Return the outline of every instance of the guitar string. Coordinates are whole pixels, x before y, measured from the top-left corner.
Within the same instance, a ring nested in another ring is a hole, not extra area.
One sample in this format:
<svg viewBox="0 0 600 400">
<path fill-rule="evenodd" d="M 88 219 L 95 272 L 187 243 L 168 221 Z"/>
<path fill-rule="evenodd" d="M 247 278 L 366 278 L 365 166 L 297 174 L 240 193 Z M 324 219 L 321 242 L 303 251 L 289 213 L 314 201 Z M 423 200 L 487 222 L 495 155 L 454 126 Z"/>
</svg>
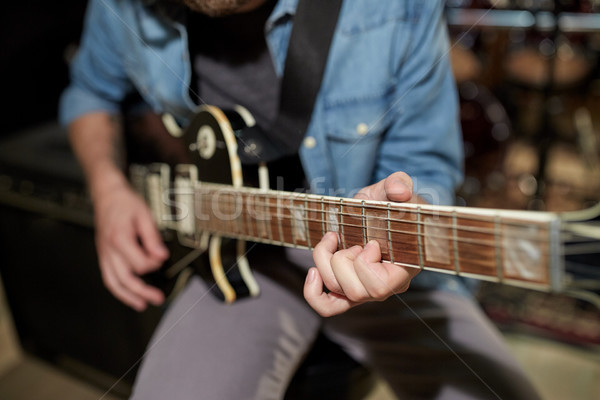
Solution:
<svg viewBox="0 0 600 400">
<path fill-rule="evenodd" d="M 273 215 L 285 221 L 286 218 L 296 221 L 300 220 L 306 222 L 305 229 L 308 234 L 315 233 L 322 234 L 322 229 L 314 228 L 311 224 L 323 224 L 323 217 L 314 219 L 292 217 L 290 212 L 290 217 L 280 213 L 269 213 L 270 209 L 276 207 L 270 200 L 279 201 L 278 197 L 269 196 L 265 194 L 255 195 L 268 201 L 264 202 L 256 201 L 254 203 L 255 207 L 260 205 L 270 216 Z M 457 238 L 434 233 L 418 233 L 409 231 L 405 231 L 397 230 L 390 230 L 390 233 L 397 234 L 406 234 L 428 238 L 443 239 L 450 241 L 495 248 L 499 247 L 494 239 L 493 245 L 490 241 L 471 238 Z M 428 225 L 440 229 L 453 229 L 481 233 L 489 235 L 497 235 L 496 231 L 492 231 L 488 229 L 475 227 L 465 227 L 456 225 L 444 224 L 437 224 L 429 222 L 425 222 L 390 219 L 391 222 L 400 223 Z M 321 214 L 325 213 L 332 214 L 330 211 L 318 209 L 295 207 L 285 207 L 286 209 L 300 211 L 304 213 L 311 213 Z M 379 239 L 384 242 L 388 241 L 386 237 L 379 237 L 372 231 L 380 231 L 386 234 L 389 230 L 376 226 L 368 226 L 367 229 L 374 233 L 371 238 Z M 363 224 L 359 225 L 344 223 L 338 221 L 338 226 L 343 225 L 349 228 L 364 229 Z M 349 213 L 334 212 L 333 214 L 363 219 L 363 216 Z M 388 218 L 375 215 L 367 216 L 367 220 L 377 220 L 387 222 Z M 529 240 L 544 243 L 549 242 L 549 239 L 544 237 L 531 237 L 530 234 Z M 269 229 L 274 229 L 270 220 L 255 219 L 255 221 L 259 221 Z M 508 235 L 503 233 L 503 238 L 523 239 L 523 234 Z M 238 225 L 235 229 L 231 229 L 232 233 L 239 229 L 240 221 L 233 219 L 230 223 Z M 225 205 L 237 205 L 240 203 L 233 201 L 225 201 Z M 214 195 L 214 191 L 200 194 L 205 197 Z M 312 203 L 320 202 L 315 199 L 307 199 Z M 539 229 L 547 229 L 542 225 L 537 224 Z M 339 202 L 332 202 L 331 204 L 339 205 Z M 232 193 L 223 193 L 228 194 L 230 198 Z M 569 254 L 578 254 L 571 251 Z M 280 231 L 277 226 L 275 230 Z M 272 240 L 272 233 L 269 238 Z M 244 199 L 242 194 L 242 204 Z M 355 208 L 361 208 L 359 205 Z M 305 202 L 306 198 L 301 201 Z M 383 209 L 387 212 L 387 208 Z M 282 232 L 279 232 L 281 237 Z"/>
<path fill-rule="evenodd" d="M 308 209 L 300 205 L 297 206 L 286 206 L 282 209 L 312 213 L 322 214 L 323 213 L 331 213 L 331 211 L 327 210 L 308 208 Z M 439 224 L 428 222 L 423 222 L 412 220 L 394 219 L 390 219 L 390 222 L 420 224 L 429 224 L 433 226 L 441 226 Z M 489 232 L 489 229 L 472 226 L 457 226 L 457 229 L 470 230 L 477 232 Z M 336 212 L 333 214 L 342 215 L 348 217 L 363 218 L 362 212 L 354 213 L 341 212 Z M 502 225 L 515 225 L 519 227 L 523 227 L 523 222 L 502 221 Z M 254 203 L 253 205 L 257 205 L 264 209 L 265 208 L 276 208 L 276 205 L 265 203 Z M 377 218 L 381 220 L 387 221 L 388 217 L 383 217 L 376 215 L 367 215 L 368 219 L 373 219 Z M 226 202 L 220 201 L 219 204 L 240 206 L 239 202 Z M 452 219 L 451 215 L 441 217 L 435 213 L 430 215 L 440 218 Z M 246 202 L 241 204 L 243 208 L 247 208 L 251 204 Z M 545 226 L 537 221 L 533 221 L 535 223 L 541 228 L 545 228 Z M 480 220 L 480 222 L 485 222 L 491 224 L 495 223 L 488 220 Z M 422 215 L 427 214 L 425 211 L 421 210 Z M 387 212 L 387 207 L 380 210 Z M 469 219 L 467 218 L 459 217 L 458 219 Z M 405 211 L 403 210 L 389 210 L 392 211 Z M 272 215 L 277 213 L 268 213 Z M 228 209 L 228 211 L 232 211 L 232 209 Z M 532 221 L 528 221 L 526 222 L 531 223 Z M 243 207 L 245 203 L 247 206 Z M 359 209 L 361 207 L 355 207 Z"/>
<path fill-rule="evenodd" d="M 312 223 L 317 223 L 321 224 L 323 220 L 323 216 L 315 218 L 293 216 L 291 211 L 297 211 L 303 214 L 311 213 L 326 214 L 338 216 L 342 216 L 345 218 L 354 218 L 363 220 L 364 216 L 350 213 L 333 213 L 326 211 L 314 209 L 308 210 L 302 207 L 286 207 L 285 209 L 290 211 L 289 216 L 278 212 L 270 212 L 266 209 L 256 213 L 241 210 L 238 214 L 237 209 L 229 208 L 220 213 L 224 215 L 229 211 L 236 211 L 236 214 L 242 215 L 252 214 L 256 215 L 261 214 L 268 218 L 256 218 L 252 217 L 255 221 L 268 222 L 275 218 L 306 222 L 306 226 Z M 470 226 L 463 226 L 422 221 L 402 220 L 372 215 L 366 215 L 367 221 L 371 221 L 387 223 L 388 219 L 391 223 L 400 224 L 419 225 L 436 229 L 441 229 L 462 231 L 466 231 L 472 233 L 479 233 L 493 236 L 497 235 L 497 230 Z M 348 226 L 362 229 L 363 225 L 344 223 L 338 221 L 338 225 Z M 396 233 L 416 234 L 416 232 L 393 229 L 389 232 Z M 523 234 L 508 235 L 504 232 L 503 237 L 508 238 L 523 238 Z M 388 228 L 382 228 L 376 226 L 367 226 L 368 229 L 380 229 L 387 232 Z M 548 227 L 540 224 L 536 227 L 543 231 L 547 231 Z M 546 240 L 544 237 L 540 238 L 530 237 L 531 240 Z M 524 226 L 520 225 L 519 228 L 527 229 L 531 229 L 530 225 Z M 235 203 L 221 202 L 221 205 L 232 205 Z M 546 232 L 536 232 L 541 236 Z M 440 237 L 449 238 L 449 237 L 437 235 Z M 216 216 L 215 212 L 211 213 Z M 265 204 L 265 207 L 270 207 Z M 235 217 L 230 220 L 235 220 Z"/>
<path fill-rule="evenodd" d="M 316 219 L 311 221 L 307 219 L 306 230 L 308 237 L 312 236 L 311 233 L 317 232 L 320 236 L 323 232 L 323 222 Z M 237 225 L 227 233 L 227 231 L 223 232 L 226 235 L 233 233 L 237 230 L 242 230 L 240 222 L 244 223 L 243 222 L 243 218 L 242 216 L 241 221 L 237 219 L 234 219 L 228 222 L 230 226 Z M 277 242 L 272 238 L 271 231 L 268 237 L 257 237 L 256 239 L 262 240 L 266 240 L 270 242 Z M 485 269 L 490 266 L 482 265 L 478 265 L 478 262 L 473 263 L 471 260 L 471 269 L 475 264 L 475 268 Z M 498 247 L 497 244 L 492 245 L 488 242 L 482 241 L 481 240 L 480 245 L 491 247 L 495 249 Z M 264 210 L 268 210 L 273 206 L 268 202 L 263 202 L 262 205 Z M 361 244 L 363 235 L 348 235 L 348 240 L 353 237 L 359 238 L 358 241 Z M 273 226 L 272 221 L 263 221 L 263 224 L 272 228 Z M 490 275 L 490 274 L 487 275 L 481 274 L 481 276 L 488 276 L 497 277 L 497 273 L 494 267 L 494 273 Z M 372 230 L 378 230 L 386 232 L 386 230 L 379 227 L 371 227 Z M 224 203 L 229 206 L 233 206 L 237 204 L 237 203 L 229 201 Z M 356 228 L 364 231 L 364 225 L 355 225 Z M 319 224 L 322 229 L 316 228 L 311 224 Z M 447 269 L 441 268 L 437 268 L 438 270 L 443 271 L 450 271 Z M 285 218 L 285 215 L 276 214 L 282 218 Z M 314 210 L 312 211 L 322 213 L 322 210 Z M 293 219 L 291 215 L 289 217 L 291 224 Z M 386 242 L 388 241 L 384 238 L 379 238 Z M 206 230 L 215 230 L 214 228 L 210 228 Z M 280 237 L 283 237 L 280 230 Z M 446 239 L 451 239 L 448 237 L 443 237 Z M 353 224 L 344 224 L 350 226 Z M 405 232 L 411 234 L 414 232 Z M 274 228 L 275 230 L 279 230 L 278 228 Z M 372 235 L 372 237 L 376 237 L 376 235 Z M 220 229 L 217 228 L 217 233 Z M 308 246 L 308 240 L 306 240 L 307 244 Z M 386 219 L 380 218 L 382 220 Z M 265 233 L 267 230 L 265 228 Z M 419 253 L 420 255 L 420 248 Z"/>
<path fill-rule="evenodd" d="M 463 263 L 462 267 L 458 271 L 454 266 L 454 261 L 452 260 L 448 263 L 441 263 L 429 260 L 423 265 L 410 262 L 410 258 L 402 260 L 396 260 L 392 263 L 399 265 L 424 270 L 428 270 L 465 276 L 482 279 L 497 278 L 494 280 L 501 280 L 496 264 L 490 265 L 471 261 Z M 544 262 L 544 272 L 548 271 L 542 278 L 528 279 L 521 276 L 506 276 L 507 271 L 503 268 L 504 275 L 502 281 L 506 282 L 507 280 L 539 285 L 540 287 L 549 288 L 551 284 L 550 279 L 549 264 Z M 243 234 L 235 234 L 229 236 L 242 240 L 252 240 Z M 300 248 L 313 249 L 314 247 L 302 243 L 293 245 L 293 247 Z M 267 238 L 256 238 L 256 241 L 271 244 L 275 242 Z M 212 230 L 211 233 L 224 236 L 229 235 L 227 231 Z M 440 265 L 450 265 L 450 268 L 444 268 Z M 388 258 L 382 260 L 392 262 Z M 286 243 L 287 245 L 292 246 L 292 243 Z M 413 257 L 418 255 L 414 252 Z M 381 254 L 385 257 L 385 253 Z"/>
<path fill-rule="evenodd" d="M 209 225 L 200 228 L 207 230 L 231 235 L 242 234 L 248 237 L 276 242 L 292 243 L 292 240 L 285 240 L 286 236 L 295 237 L 297 241 L 308 243 L 308 240 L 299 239 L 293 231 L 291 224 L 285 227 L 282 233 L 274 224 L 270 223 L 272 229 L 276 230 L 276 236 L 284 240 L 269 237 L 269 235 L 254 234 L 239 226 L 247 226 L 242 219 L 238 225 L 234 229 L 223 230 L 215 228 Z M 408 234 L 414 237 L 419 236 L 427 238 L 443 239 L 461 244 L 472 245 L 482 247 L 481 251 L 496 251 L 499 247 L 496 242 L 465 238 L 456 238 L 447 236 L 431 234 L 427 234 L 408 231 L 392 231 L 392 233 L 403 234 Z M 594 240 L 594 245 L 582 246 L 578 247 L 581 250 L 573 251 L 572 247 L 577 248 L 577 244 L 573 243 L 565 243 L 568 250 L 563 251 L 563 255 L 579 255 L 600 253 L 600 246 Z M 355 245 L 363 245 L 364 242 L 362 233 L 352 234 L 352 232 L 346 232 L 345 237 L 346 241 L 351 243 L 348 247 Z M 370 227 L 369 230 L 373 229 L 384 232 L 383 236 L 369 235 L 368 239 L 378 240 L 389 247 L 386 228 Z M 303 230 L 306 235 L 322 237 L 323 233 L 322 229 L 313 227 L 308 224 L 307 228 Z M 342 225 L 352 227 L 362 232 L 363 227 L 358 225 L 340 224 Z M 550 245 L 550 241 L 541 237 L 538 241 L 542 244 Z M 398 247 L 392 243 L 390 248 L 398 250 Z M 542 251 L 545 253 L 550 250 L 550 246 Z M 412 243 L 403 242 L 404 245 L 416 245 Z M 516 236 L 512 239 L 522 239 L 520 236 Z M 320 221 L 308 221 L 312 222 L 320 224 Z M 501 248 L 506 248 L 506 245 L 502 245 Z M 268 232 L 265 227 L 264 232 Z M 404 252 L 409 251 L 404 248 Z M 418 250 L 413 252 L 418 254 Z"/>
<path fill-rule="evenodd" d="M 496 249 L 498 246 L 495 241 L 495 239 L 488 241 L 481 239 L 460 237 L 456 238 L 454 236 L 432 233 L 419 233 L 415 231 L 405 231 L 396 229 L 388 230 L 387 228 L 374 226 L 368 226 L 367 230 L 374 233 L 369 235 L 369 239 L 379 239 L 386 242 L 388 241 L 387 232 L 394 234 L 403 234 L 415 237 L 442 239 L 463 244 L 477 245 Z M 287 225 L 283 228 L 289 228 L 290 236 L 294 231 L 292 228 L 292 221 L 301 221 L 306 222 L 302 230 L 311 236 L 317 235 L 321 236 L 325 233 L 322 229 L 320 220 L 300 219 L 285 216 L 281 216 L 281 221 Z M 239 229 L 240 225 L 247 225 L 241 215 L 239 218 L 229 220 L 228 223 L 237 225 L 234 229 L 229 229 L 229 231 L 234 232 L 245 229 Z M 274 220 L 254 219 L 254 221 L 262 225 L 270 225 L 273 230 L 280 231 Z M 338 226 L 342 226 L 345 228 L 354 228 L 362 232 L 364 228 L 362 225 L 358 225 L 338 222 Z M 539 242 L 543 244 L 549 242 L 549 238 L 540 237 L 535 238 L 530 238 L 530 241 Z M 523 236 L 513 235 L 502 235 L 506 239 L 517 239 L 522 240 Z M 210 218 L 204 225 L 208 228 L 212 227 Z M 361 234 L 354 235 L 358 237 L 363 237 L 361 232 Z M 252 236 L 261 237 L 261 235 L 250 235 Z M 345 232 L 347 237 L 350 232 Z M 315 228 L 315 224 L 320 226 Z M 284 230 L 284 233 L 289 231 Z"/>
<path fill-rule="evenodd" d="M 436 217 L 452 218 L 452 211 L 438 210 L 428 210 L 425 208 L 418 209 L 411 207 L 403 207 L 402 203 L 388 202 L 385 206 L 378 204 L 373 204 L 371 200 L 367 200 L 339 198 L 324 196 L 318 199 L 312 198 L 313 194 L 290 192 L 279 192 L 275 196 L 267 192 L 261 193 L 258 189 L 250 188 L 230 189 L 228 185 L 210 184 L 196 188 L 195 193 L 201 196 L 213 196 L 217 194 L 221 195 L 225 194 L 241 198 L 246 204 L 248 198 L 279 199 L 283 198 L 289 202 L 297 201 L 315 203 L 325 202 L 335 206 L 339 206 L 341 200 L 344 207 L 348 208 L 369 209 L 378 210 L 387 213 L 388 208 L 387 204 L 389 204 L 392 212 L 401 212 L 411 214 L 418 214 Z M 488 218 L 496 216 L 486 216 L 462 213 L 459 217 L 461 219 L 483 222 L 489 222 Z M 504 221 L 506 225 L 514 224 L 518 225 L 523 223 L 519 221 Z M 457 212 L 461 212 L 460 207 L 455 207 Z M 209 188 L 209 186 L 220 188 L 218 190 Z M 260 205 L 265 205 L 269 204 L 268 200 Z M 313 210 L 320 212 L 320 208 Z M 469 210 L 476 210 L 476 208 L 469 208 Z M 432 205 L 425 205 L 426 208 Z M 511 211 L 509 210 L 498 210 L 501 211 Z"/>
</svg>

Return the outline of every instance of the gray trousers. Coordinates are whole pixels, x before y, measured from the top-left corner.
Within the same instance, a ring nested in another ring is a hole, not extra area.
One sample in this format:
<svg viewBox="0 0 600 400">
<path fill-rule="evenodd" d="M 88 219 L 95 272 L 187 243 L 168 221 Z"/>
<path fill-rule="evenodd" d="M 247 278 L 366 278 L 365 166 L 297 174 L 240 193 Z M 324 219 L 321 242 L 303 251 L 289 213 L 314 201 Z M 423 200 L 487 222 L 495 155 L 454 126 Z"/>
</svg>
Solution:
<svg viewBox="0 0 600 400">
<path fill-rule="evenodd" d="M 259 400 L 282 399 L 290 380 L 321 329 L 329 338 L 338 343 L 355 359 L 369 367 L 386 380 L 400 399 L 476 399 L 533 400 L 539 397 L 510 353 L 501 336 L 473 301 L 462 296 L 446 292 L 411 289 L 384 302 L 364 304 L 338 316 L 324 319 L 312 311 L 302 298 L 303 271 L 292 267 L 289 263 L 306 267 L 312 264 L 309 252 L 295 250 L 286 252 L 288 257 L 274 257 L 263 251 L 250 259 L 261 288 L 261 296 L 227 305 L 216 299 L 203 281 L 194 277 L 170 307 L 154 334 L 136 379 L 132 399 L 137 400 Z"/>
</svg>

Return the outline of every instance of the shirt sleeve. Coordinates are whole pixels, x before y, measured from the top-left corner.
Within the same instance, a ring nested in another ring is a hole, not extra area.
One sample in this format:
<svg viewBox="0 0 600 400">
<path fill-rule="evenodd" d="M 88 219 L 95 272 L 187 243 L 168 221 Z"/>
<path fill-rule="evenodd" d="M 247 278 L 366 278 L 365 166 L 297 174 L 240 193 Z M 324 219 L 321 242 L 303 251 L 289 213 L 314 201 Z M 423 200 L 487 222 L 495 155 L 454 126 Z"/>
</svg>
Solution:
<svg viewBox="0 0 600 400">
<path fill-rule="evenodd" d="M 398 68 L 396 89 L 398 106 L 400 112 L 388 131 L 379 150 L 374 180 L 379 180 L 398 170 L 403 170 L 413 178 L 415 192 L 432 204 L 454 204 L 454 191 L 463 178 L 463 150 L 459 116 L 458 97 L 449 61 L 449 44 L 447 26 L 444 18 L 442 1 L 426 1 L 413 25 L 410 51 Z"/>
<path fill-rule="evenodd" d="M 120 103 L 127 94 L 133 90 L 133 86 L 127 76 L 122 49 L 123 37 L 119 40 L 118 35 L 124 32 L 115 4 L 109 0 L 91 0 L 88 5 L 80 47 L 70 65 L 70 83 L 62 93 L 59 105 L 59 119 L 62 124 L 66 125 L 83 114 L 100 111 L 115 113 L 119 111 Z"/>
</svg>

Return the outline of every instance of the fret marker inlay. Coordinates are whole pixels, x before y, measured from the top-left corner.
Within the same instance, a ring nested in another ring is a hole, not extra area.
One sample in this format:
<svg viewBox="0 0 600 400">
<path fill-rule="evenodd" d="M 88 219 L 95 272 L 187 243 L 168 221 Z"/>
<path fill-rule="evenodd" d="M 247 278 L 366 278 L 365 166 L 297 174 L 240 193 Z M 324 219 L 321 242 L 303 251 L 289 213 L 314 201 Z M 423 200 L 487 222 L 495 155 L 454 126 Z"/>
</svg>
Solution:
<svg viewBox="0 0 600 400">
<path fill-rule="evenodd" d="M 294 221 L 294 231 L 293 235 L 295 240 L 303 241 L 307 241 L 307 237 L 306 232 L 307 232 L 306 225 L 306 214 L 305 209 L 303 205 L 297 205 L 297 207 L 292 210 Z"/>
<path fill-rule="evenodd" d="M 449 241 L 450 235 L 449 229 L 439 225 L 439 219 L 437 223 L 432 217 L 426 217 L 424 220 L 424 233 L 425 255 L 426 261 L 439 263 L 442 264 L 450 264 L 451 260 L 450 253 L 450 245 Z"/>
<path fill-rule="evenodd" d="M 338 208 L 334 207 L 330 207 L 328 212 L 327 225 L 327 231 L 330 232 L 339 232 L 338 216 L 339 212 Z"/>
<path fill-rule="evenodd" d="M 504 263 L 504 271 L 506 276 L 530 280 L 540 280 L 544 279 L 544 271 L 543 258 L 539 247 L 535 244 L 534 240 L 538 235 L 538 229 L 534 226 L 527 227 L 519 226 L 505 226 L 502 233 L 502 243 Z"/>
</svg>

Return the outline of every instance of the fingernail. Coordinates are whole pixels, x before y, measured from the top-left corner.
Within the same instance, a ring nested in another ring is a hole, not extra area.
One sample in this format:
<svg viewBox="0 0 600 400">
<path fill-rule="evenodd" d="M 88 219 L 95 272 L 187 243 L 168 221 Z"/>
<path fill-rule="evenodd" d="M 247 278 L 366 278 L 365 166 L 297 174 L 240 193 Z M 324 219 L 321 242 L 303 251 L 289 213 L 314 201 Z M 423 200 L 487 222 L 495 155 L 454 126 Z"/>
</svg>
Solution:
<svg viewBox="0 0 600 400">
<path fill-rule="evenodd" d="M 316 277 L 316 273 L 315 268 L 310 268 L 312 269 L 309 269 L 306 280 L 307 283 L 313 283 Z"/>
<path fill-rule="evenodd" d="M 350 247 L 350 249 L 351 251 L 357 254 L 363 251 L 363 248 L 361 246 L 357 245 Z"/>
<path fill-rule="evenodd" d="M 366 249 L 370 249 L 377 245 L 378 244 L 376 240 L 373 239 L 371 240 L 366 244 L 365 249 L 366 251 Z"/>
</svg>

